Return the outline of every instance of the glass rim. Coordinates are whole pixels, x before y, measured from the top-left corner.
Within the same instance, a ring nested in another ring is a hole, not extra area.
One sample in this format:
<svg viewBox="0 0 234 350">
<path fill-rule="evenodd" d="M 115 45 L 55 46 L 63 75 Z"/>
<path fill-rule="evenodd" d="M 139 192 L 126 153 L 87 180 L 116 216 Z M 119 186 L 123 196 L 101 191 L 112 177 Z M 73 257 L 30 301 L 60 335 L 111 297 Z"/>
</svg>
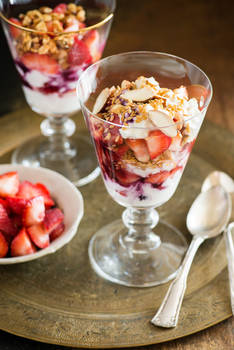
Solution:
<svg viewBox="0 0 234 350">
<path fill-rule="evenodd" d="M 204 71 L 198 67 L 198 66 L 187 60 L 178 56 L 162 52 L 150 51 L 131 51 L 129 52 L 125 52 L 109 56 L 102 59 L 94 63 L 87 68 L 82 74 L 79 79 L 77 83 L 76 92 L 77 92 L 77 96 L 81 105 L 87 112 L 100 121 L 112 125 L 119 127 L 128 128 L 141 129 L 145 129 L 149 130 L 149 127 L 145 127 L 120 124 L 114 123 L 101 118 L 96 114 L 89 110 L 89 109 L 81 99 L 80 99 L 78 91 L 82 80 L 83 80 L 90 70 L 94 67 L 114 57 L 131 55 L 142 54 L 152 54 L 160 56 L 166 56 L 188 63 L 198 70 L 204 75 L 208 82 L 210 88 L 210 92 L 209 96 L 204 104 L 201 111 L 192 116 L 184 119 L 187 122 L 199 116 L 206 111 L 212 98 L 213 94 L 213 88 L 210 80 Z M 159 129 L 167 128 L 173 125 L 178 125 L 182 122 L 180 121 L 174 122 L 164 126 L 160 127 Z"/>
<path fill-rule="evenodd" d="M 81 34 L 100 27 L 111 20 L 113 18 L 115 9 L 116 7 L 116 0 L 111 0 L 113 1 L 113 5 L 110 13 L 102 20 L 98 22 L 93 25 L 83 28 L 80 29 L 76 31 L 57 33 L 46 31 L 48 32 L 44 32 L 29 28 L 16 24 L 12 22 L 4 15 L 2 11 L 0 11 L 0 17 L 3 21 L 16 28 L 27 32 L 34 33 L 40 35 L 52 35 L 53 37 L 57 37 L 66 35 L 75 34 Z"/>
</svg>

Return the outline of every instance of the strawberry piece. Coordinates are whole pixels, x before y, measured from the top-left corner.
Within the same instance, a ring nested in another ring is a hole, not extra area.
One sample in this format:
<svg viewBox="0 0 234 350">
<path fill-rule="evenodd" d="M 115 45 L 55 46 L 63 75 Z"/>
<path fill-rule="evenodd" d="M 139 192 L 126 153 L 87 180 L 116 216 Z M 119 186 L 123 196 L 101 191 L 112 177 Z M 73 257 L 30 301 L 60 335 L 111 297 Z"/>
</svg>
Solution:
<svg viewBox="0 0 234 350">
<path fill-rule="evenodd" d="M 6 256 L 9 248 L 8 245 L 7 241 L 2 232 L 0 230 L 0 258 L 2 258 Z"/>
<path fill-rule="evenodd" d="M 140 176 L 137 175 L 133 173 L 131 173 L 126 170 L 120 169 L 121 170 L 117 170 L 115 176 L 116 174 L 116 178 L 119 183 L 124 186 L 129 186 L 134 183 L 140 179 Z"/>
<path fill-rule="evenodd" d="M 8 204 L 8 205 L 12 212 L 20 215 L 22 214 L 25 207 L 27 203 L 27 200 L 23 198 L 15 197 L 6 197 L 6 201 Z"/>
<path fill-rule="evenodd" d="M 0 230 L 4 232 L 8 237 L 9 239 L 16 234 L 16 229 L 11 221 L 3 204 L 0 203 Z"/>
<path fill-rule="evenodd" d="M 124 145 L 120 145 L 119 147 L 113 149 L 113 151 L 117 156 L 121 157 L 129 150 L 129 146 L 126 144 L 122 144 Z"/>
<path fill-rule="evenodd" d="M 59 237 L 64 232 L 65 226 L 63 222 L 61 222 L 50 234 L 50 240 L 53 241 Z"/>
<path fill-rule="evenodd" d="M 170 145 L 172 140 L 171 137 L 168 136 L 163 133 L 159 130 L 155 130 L 151 131 L 146 139 L 147 146 L 151 160 L 156 158 L 162 153 L 168 149 Z"/>
<path fill-rule="evenodd" d="M 21 256 L 31 254 L 35 252 L 36 252 L 36 248 L 32 242 L 31 241 L 27 233 L 25 228 L 22 228 L 21 230 L 15 237 L 12 241 L 11 246 L 11 256 Z"/>
<path fill-rule="evenodd" d="M 54 30 L 53 22 L 51 21 L 49 21 L 45 23 L 47 28 L 48 33 L 49 32 L 53 32 Z"/>
<path fill-rule="evenodd" d="M 9 205 L 7 200 L 5 199 L 0 198 L 0 205 L 4 205 L 3 206 L 5 209 L 8 215 L 11 213 L 11 209 Z"/>
<path fill-rule="evenodd" d="M 203 86 L 201 85 L 195 84 L 193 85 L 187 86 L 186 88 L 188 96 L 189 99 L 194 98 L 196 98 L 199 104 L 199 109 L 201 110 L 204 104 L 204 102 L 208 96 L 209 94 L 208 90 Z"/>
<path fill-rule="evenodd" d="M 57 13 L 65 14 L 63 13 L 65 13 L 67 9 L 67 5 L 65 3 L 61 3 L 55 7 L 52 12 Z"/>
<path fill-rule="evenodd" d="M 36 224 L 38 225 L 33 225 L 27 228 L 27 231 L 31 239 L 35 245 L 39 248 L 44 248 L 48 246 L 49 246 L 50 242 L 49 235 L 42 224 Z"/>
<path fill-rule="evenodd" d="M 56 208 L 52 209 L 46 210 L 44 221 L 43 223 L 47 233 L 49 233 L 53 231 L 64 219 L 64 215 L 60 209 L 59 208 Z"/>
<path fill-rule="evenodd" d="M 10 26 L 10 30 L 11 36 L 15 39 L 17 38 L 21 35 L 22 31 L 22 30 L 17 28 L 13 26 Z M 18 19 L 14 18 L 10 18 L 9 21 L 17 25 L 22 26 L 22 24 Z"/>
<path fill-rule="evenodd" d="M 23 223 L 25 226 L 29 226 L 40 223 L 44 220 L 45 214 L 45 209 L 44 200 L 42 196 L 38 196 L 33 198 L 28 201 L 24 210 L 23 213 L 22 217 Z"/>
<path fill-rule="evenodd" d="M 126 142 L 127 144 L 134 153 L 135 156 L 138 161 L 146 163 L 150 160 L 150 156 L 148 151 L 146 143 L 144 139 L 127 139 Z"/>
<path fill-rule="evenodd" d="M 70 64 L 75 66 L 83 64 L 89 64 L 92 62 L 92 58 L 90 54 L 89 50 L 87 46 L 83 41 L 79 40 L 77 36 L 76 35 L 73 46 L 70 49 L 68 53 L 68 61 Z"/>
<path fill-rule="evenodd" d="M 99 47 L 100 45 L 100 36 L 97 30 L 91 30 L 87 32 L 84 37 L 83 40 L 89 49 L 91 55 L 93 59 L 93 62 L 95 62 L 101 58 L 102 52 L 101 52 Z"/>
<path fill-rule="evenodd" d="M 17 172 L 10 172 L 0 175 L 0 196 L 3 197 L 9 196 L 13 196 L 18 192 L 19 186 L 19 177 Z"/>
<path fill-rule="evenodd" d="M 170 171 L 161 171 L 161 172 L 154 174 L 149 175 L 145 180 L 146 183 L 148 183 L 160 185 L 170 176 Z"/>
<path fill-rule="evenodd" d="M 22 220 L 22 215 L 15 214 L 11 216 L 11 221 L 17 232 L 16 233 L 21 229 L 23 225 Z"/>
<path fill-rule="evenodd" d="M 42 196 L 44 199 L 44 201 L 46 208 L 53 206 L 55 204 L 51 197 L 50 198 L 50 194 L 47 188 L 42 184 L 41 183 L 33 184 L 31 182 L 27 181 L 22 181 L 19 187 L 19 192 L 18 190 L 17 197 L 18 197 L 26 199 L 30 199 L 37 196 Z"/>
<path fill-rule="evenodd" d="M 183 168 L 180 166 L 178 166 L 176 167 L 170 171 L 162 171 L 158 173 L 149 175 L 145 180 L 146 183 L 149 183 L 154 184 L 159 186 L 160 185 L 170 176 L 171 176 L 176 172 Z"/>
<path fill-rule="evenodd" d="M 29 52 L 24 54 L 21 58 L 22 63 L 29 69 L 32 70 L 37 70 L 43 73 L 50 74 L 57 74 L 59 71 L 59 66 L 56 60 L 53 58 L 45 54 L 31 53 Z"/>
</svg>

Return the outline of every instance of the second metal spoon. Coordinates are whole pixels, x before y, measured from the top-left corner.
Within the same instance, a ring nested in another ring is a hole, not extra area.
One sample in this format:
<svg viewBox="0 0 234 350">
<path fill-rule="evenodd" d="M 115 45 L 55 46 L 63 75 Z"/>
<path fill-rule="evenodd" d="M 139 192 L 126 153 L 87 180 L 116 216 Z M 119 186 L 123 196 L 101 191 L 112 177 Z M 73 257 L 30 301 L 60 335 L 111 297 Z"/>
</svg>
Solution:
<svg viewBox="0 0 234 350">
<path fill-rule="evenodd" d="M 202 188 L 202 192 L 209 190 L 213 186 L 220 185 L 231 195 L 232 199 L 232 220 L 234 220 L 234 182 L 232 178 L 224 172 L 219 171 L 215 171 L 210 173 L 207 177 L 203 183 Z M 234 247 L 232 235 L 232 230 L 234 233 L 234 222 L 229 224 L 224 233 L 225 238 L 227 255 L 228 267 L 229 276 L 230 296 L 232 312 L 234 316 Z"/>
</svg>

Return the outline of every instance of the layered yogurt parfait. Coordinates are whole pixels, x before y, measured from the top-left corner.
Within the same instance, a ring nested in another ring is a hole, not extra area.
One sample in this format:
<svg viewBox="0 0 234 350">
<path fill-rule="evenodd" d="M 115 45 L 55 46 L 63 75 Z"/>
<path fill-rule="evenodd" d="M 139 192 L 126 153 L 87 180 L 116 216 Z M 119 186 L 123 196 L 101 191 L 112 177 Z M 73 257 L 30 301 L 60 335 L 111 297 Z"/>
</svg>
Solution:
<svg viewBox="0 0 234 350">
<path fill-rule="evenodd" d="M 81 32 L 86 28 L 86 12 L 84 8 L 73 3 L 66 4 L 62 2 L 53 8 L 45 6 L 27 11 L 27 12 L 19 14 L 17 18 L 12 17 L 8 20 L 14 24 L 25 28 L 25 30 L 12 26 L 7 34 L 8 40 L 17 69 L 20 75 L 26 99 L 31 108 L 35 111 L 46 116 L 67 115 L 75 112 L 79 109 L 79 105 L 75 91 L 76 83 L 82 72 L 91 64 L 97 61 L 101 56 L 105 45 L 106 37 L 105 33 L 96 29 Z M 77 33 L 80 29 L 81 33 Z"/>
<path fill-rule="evenodd" d="M 108 87 L 101 91 L 95 102 L 89 121 L 89 127 L 96 145 L 97 154 L 102 171 L 104 182 L 109 193 L 119 204 L 138 208 L 149 207 L 158 207 L 170 199 L 175 192 L 204 117 L 201 106 L 202 102 L 194 98 L 189 98 L 189 88 L 182 86 L 172 89 L 161 87 L 154 77 L 139 76 L 134 82 L 123 80 L 119 86 Z"/>
</svg>

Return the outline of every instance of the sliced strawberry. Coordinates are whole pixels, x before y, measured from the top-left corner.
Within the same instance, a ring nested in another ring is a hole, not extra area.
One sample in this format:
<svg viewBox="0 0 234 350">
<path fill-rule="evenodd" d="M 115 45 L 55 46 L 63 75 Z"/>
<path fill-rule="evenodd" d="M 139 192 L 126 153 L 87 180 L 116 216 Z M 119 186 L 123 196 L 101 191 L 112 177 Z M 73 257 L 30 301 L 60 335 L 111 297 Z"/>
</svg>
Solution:
<svg viewBox="0 0 234 350">
<path fill-rule="evenodd" d="M 30 199 L 37 196 L 43 196 L 45 204 L 45 205 L 47 208 L 52 206 L 55 204 L 51 197 L 50 196 L 49 190 L 42 184 L 41 183 L 33 184 L 31 182 L 27 181 L 22 181 L 19 187 L 19 192 L 18 190 L 17 197 L 18 197 L 26 199 Z"/>
<path fill-rule="evenodd" d="M 64 232 L 65 226 L 63 222 L 61 222 L 50 234 L 50 240 L 53 241 L 59 237 Z"/>
<path fill-rule="evenodd" d="M 22 220 L 22 215 L 14 214 L 11 217 L 11 221 L 16 230 L 16 233 L 21 229 L 23 225 Z"/>
<path fill-rule="evenodd" d="M 54 30 L 53 22 L 51 21 L 49 21 L 45 23 L 47 28 L 48 33 L 49 32 L 53 32 Z"/>
<path fill-rule="evenodd" d="M 49 191 L 46 186 L 40 183 L 36 183 L 35 187 L 36 187 L 38 191 L 38 195 L 39 195 L 43 196 L 45 204 L 45 205 L 47 208 L 55 205 L 55 203 L 51 197 Z"/>
<path fill-rule="evenodd" d="M 171 176 L 176 172 L 183 168 L 180 166 L 178 166 L 176 167 L 170 171 L 162 171 L 158 173 L 149 175 L 145 180 L 146 183 L 152 183 L 150 184 L 160 185 L 165 181 L 166 181 L 169 176 Z"/>
<path fill-rule="evenodd" d="M 13 26 L 10 26 L 10 32 L 12 36 L 12 37 L 16 39 L 17 38 L 21 35 L 22 31 L 22 30 L 17 28 Z M 22 24 L 18 19 L 14 18 L 10 18 L 9 21 L 17 25 L 22 26 Z"/>
<path fill-rule="evenodd" d="M 171 137 L 168 136 L 163 133 L 159 130 L 155 130 L 151 131 L 146 139 L 147 146 L 151 160 L 156 158 L 162 153 L 168 149 L 170 145 L 172 140 Z"/>
<path fill-rule="evenodd" d="M 203 86 L 201 85 L 195 84 L 193 85 L 187 86 L 186 88 L 189 99 L 194 98 L 196 98 L 199 104 L 199 107 L 201 110 L 204 104 L 205 99 L 208 97 L 209 93 L 207 89 Z"/>
<path fill-rule="evenodd" d="M 11 256 L 21 256 L 31 254 L 35 252 L 36 252 L 36 248 L 32 242 L 31 241 L 27 233 L 25 228 L 22 228 L 20 232 L 16 235 L 11 244 Z"/>
<path fill-rule="evenodd" d="M 2 232 L 0 230 L 0 258 L 2 258 L 6 256 L 9 248 L 8 249 L 8 244 L 6 239 Z"/>
<path fill-rule="evenodd" d="M 64 219 L 64 215 L 60 209 L 59 208 L 56 208 L 52 209 L 46 210 L 44 221 L 43 223 L 47 233 L 49 233 L 53 231 Z"/>
<path fill-rule="evenodd" d="M 162 172 L 157 172 L 159 173 L 149 175 L 145 180 L 146 183 L 156 184 L 159 185 L 163 183 L 170 175 L 170 171 L 160 171 Z"/>
<path fill-rule="evenodd" d="M 8 237 L 14 236 L 16 233 L 16 229 L 10 219 L 4 206 L 0 202 L 0 230 L 7 234 Z"/>
<path fill-rule="evenodd" d="M 12 212 L 17 214 L 21 215 L 27 203 L 27 199 L 21 198 L 15 196 L 13 197 L 6 197 L 6 201 L 8 204 L 8 205 Z"/>
<path fill-rule="evenodd" d="M 18 192 L 19 186 L 19 177 L 17 172 L 10 172 L 0 175 L 0 196 L 3 197 L 9 196 L 13 196 Z"/>
<path fill-rule="evenodd" d="M 61 3 L 55 7 L 52 12 L 56 13 L 60 13 L 64 14 L 66 12 L 67 8 L 67 4 L 63 3 Z"/>
<path fill-rule="evenodd" d="M 116 174 L 116 179 L 121 185 L 125 186 L 129 186 L 134 183 L 140 179 L 140 176 L 137 175 L 133 173 L 131 173 L 126 170 L 120 169 L 121 170 L 117 170 L 115 176 Z"/>
<path fill-rule="evenodd" d="M 42 224 L 36 224 L 38 225 L 33 225 L 27 228 L 27 231 L 31 239 L 35 245 L 39 248 L 44 248 L 48 246 L 49 246 L 50 241 L 48 232 L 46 232 L 46 230 Z"/>
<path fill-rule="evenodd" d="M 59 66 L 56 60 L 53 58 L 45 54 L 41 54 L 28 52 L 24 54 L 21 58 L 22 63 L 29 69 L 33 70 L 37 70 L 43 73 L 50 74 L 57 74 L 59 71 Z"/>
<path fill-rule="evenodd" d="M 68 62 L 72 65 L 77 66 L 83 64 L 89 64 L 92 62 L 92 58 L 90 54 L 89 50 L 86 44 L 82 41 L 77 38 L 79 37 L 75 37 L 74 43 L 72 47 L 70 49 L 68 53 Z"/>
<path fill-rule="evenodd" d="M 116 155 L 120 157 L 121 157 L 129 150 L 129 146 L 126 144 L 122 144 L 124 145 L 120 145 L 120 146 L 113 149 L 113 153 L 114 151 Z"/>
<path fill-rule="evenodd" d="M 8 215 L 11 213 L 11 208 L 8 203 L 6 199 L 4 199 L 0 198 L 0 206 L 2 204 L 6 211 Z"/>
<path fill-rule="evenodd" d="M 42 196 L 38 196 L 33 198 L 28 201 L 24 210 L 23 213 L 22 217 L 23 223 L 25 226 L 29 226 L 40 223 L 44 220 L 45 214 L 45 209 L 44 200 Z"/>
<path fill-rule="evenodd" d="M 135 156 L 138 161 L 146 163 L 147 162 L 150 160 L 150 157 L 145 140 L 143 139 L 127 139 L 126 142 L 127 144 L 134 153 Z"/>
<path fill-rule="evenodd" d="M 89 50 L 94 62 L 100 59 L 102 54 L 102 53 L 100 50 L 100 36 L 97 30 L 91 30 L 86 33 L 83 39 L 83 40 L 89 49 Z"/>
</svg>

